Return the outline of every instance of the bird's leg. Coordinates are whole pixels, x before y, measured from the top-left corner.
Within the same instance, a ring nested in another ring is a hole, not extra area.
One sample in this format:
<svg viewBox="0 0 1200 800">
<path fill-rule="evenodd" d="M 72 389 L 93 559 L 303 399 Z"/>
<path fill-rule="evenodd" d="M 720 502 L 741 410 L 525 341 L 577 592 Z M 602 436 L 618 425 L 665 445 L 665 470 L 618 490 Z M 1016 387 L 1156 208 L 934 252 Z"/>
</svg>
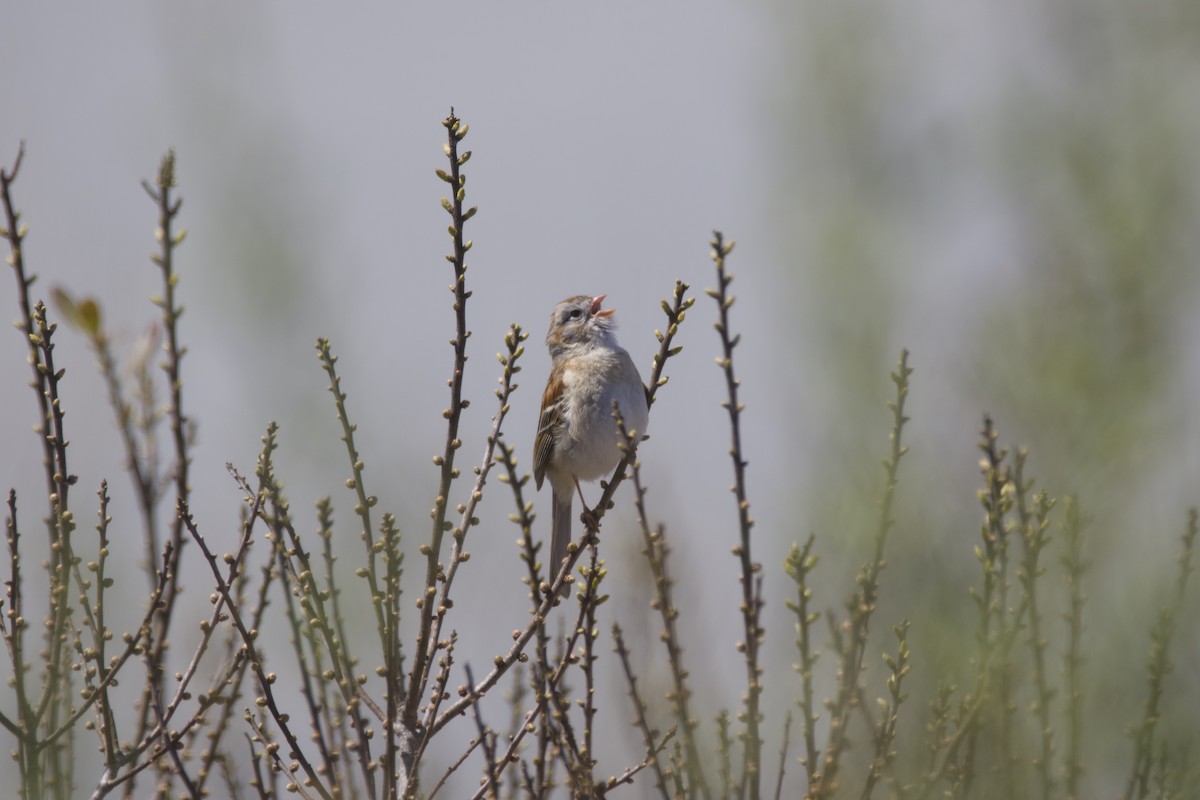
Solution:
<svg viewBox="0 0 1200 800">
<path fill-rule="evenodd" d="M 577 478 L 574 481 L 581 500 L 582 509 L 581 520 L 585 525 L 590 533 L 594 534 L 599 532 L 599 521 L 596 515 L 589 507 L 582 493 L 581 487 Z"/>
</svg>

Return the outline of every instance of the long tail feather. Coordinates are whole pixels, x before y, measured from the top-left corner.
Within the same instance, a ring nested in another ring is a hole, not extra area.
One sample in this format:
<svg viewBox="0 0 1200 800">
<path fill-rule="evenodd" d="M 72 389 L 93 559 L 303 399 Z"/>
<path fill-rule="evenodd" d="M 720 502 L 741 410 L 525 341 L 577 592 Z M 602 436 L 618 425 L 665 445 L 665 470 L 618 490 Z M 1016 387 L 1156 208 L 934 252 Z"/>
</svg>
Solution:
<svg viewBox="0 0 1200 800">
<path fill-rule="evenodd" d="M 560 492 L 554 489 L 553 498 L 551 554 L 548 569 L 551 581 L 557 578 L 563 559 L 567 557 L 568 547 L 571 540 L 572 514 L 572 494 L 568 492 Z M 561 587 L 560 594 L 564 597 L 569 596 L 569 586 L 565 584 Z"/>
</svg>

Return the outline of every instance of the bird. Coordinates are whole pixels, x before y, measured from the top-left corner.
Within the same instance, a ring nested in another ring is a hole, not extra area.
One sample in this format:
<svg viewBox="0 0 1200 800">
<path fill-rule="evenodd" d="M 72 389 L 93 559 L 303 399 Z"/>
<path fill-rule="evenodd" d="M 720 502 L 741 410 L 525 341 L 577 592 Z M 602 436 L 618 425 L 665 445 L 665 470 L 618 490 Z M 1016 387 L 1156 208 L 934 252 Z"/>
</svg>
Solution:
<svg viewBox="0 0 1200 800">
<path fill-rule="evenodd" d="M 614 400 L 627 430 L 639 440 L 648 424 L 648 394 L 638 371 L 627 351 L 616 342 L 614 310 L 601 307 L 606 295 L 575 295 L 560 302 L 553 310 L 546 341 L 551 359 L 551 369 L 544 393 L 534 443 L 533 467 L 538 491 L 548 478 L 552 497 L 552 525 L 550 567 L 551 583 L 557 576 L 571 540 L 573 490 L 578 492 L 585 509 L 584 522 L 594 530 L 595 519 L 588 520 L 587 507 L 579 481 L 592 481 L 611 471 L 623 457 L 613 406 Z M 560 590 L 565 597 L 570 589 L 564 582 Z"/>
</svg>

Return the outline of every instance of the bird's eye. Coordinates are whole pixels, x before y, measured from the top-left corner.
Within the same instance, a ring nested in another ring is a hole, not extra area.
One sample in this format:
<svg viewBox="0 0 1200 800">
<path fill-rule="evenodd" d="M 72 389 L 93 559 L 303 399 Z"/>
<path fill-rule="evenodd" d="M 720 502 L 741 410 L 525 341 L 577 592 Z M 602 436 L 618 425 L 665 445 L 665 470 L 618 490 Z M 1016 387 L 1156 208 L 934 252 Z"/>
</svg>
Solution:
<svg viewBox="0 0 1200 800">
<path fill-rule="evenodd" d="M 570 311 L 569 316 L 572 319 L 577 319 L 581 317 L 583 312 L 580 308 L 575 308 Z"/>
</svg>

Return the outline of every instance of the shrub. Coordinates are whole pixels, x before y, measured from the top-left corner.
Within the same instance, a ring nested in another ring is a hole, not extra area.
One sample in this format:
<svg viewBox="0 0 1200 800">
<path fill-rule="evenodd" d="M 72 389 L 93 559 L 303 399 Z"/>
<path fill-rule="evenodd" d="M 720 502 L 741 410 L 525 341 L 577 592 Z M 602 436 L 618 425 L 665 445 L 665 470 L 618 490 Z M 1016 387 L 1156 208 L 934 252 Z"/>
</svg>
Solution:
<svg viewBox="0 0 1200 800">
<path fill-rule="evenodd" d="M 315 345 L 341 425 L 361 539 L 353 587 L 342 587 L 335 566 L 333 503 L 316 502 L 317 535 L 299 534 L 279 477 L 276 425 L 268 426 L 253 478 L 228 467 L 243 502 L 238 541 L 229 553 L 213 548 L 190 501 L 191 412 L 185 414 L 176 257 L 184 241 L 172 153 L 146 189 L 156 209 L 164 380 L 155 380 L 146 346 L 122 373 L 98 301 L 54 291 L 59 318 L 83 333 L 98 357 L 141 516 L 147 587 L 141 617 L 113 621 L 111 559 L 137 560 L 132 539 L 110 537 L 107 481 L 99 485 L 95 539 L 81 539 L 65 421 L 64 368 L 54 362 L 57 328 L 44 301 L 35 301 L 22 247 L 26 233 L 11 193 L 24 153 L 0 177 L 19 311 L 39 407 L 49 557 L 40 569 L 28 567 L 16 489 L 7 498 L 8 571 L 0 625 L 11 667 L 0 722 L 14 742 L 18 793 L 29 798 L 146 793 L 192 796 L 426 797 L 456 790 L 483 797 L 605 796 L 617 790 L 664 798 L 857 797 L 1079 797 L 1088 765 L 1080 743 L 1089 708 L 1081 688 L 1085 659 L 1086 518 L 1074 498 L 1053 499 L 1026 477 L 1027 450 L 1002 448 L 990 417 L 983 426 L 979 584 L 970 589 L 977 617 L 969 681 L 960 688 L 943 679 L 922 713 L 905 690 L 913 669 L 931 669 L 909 650 L 910 619 L 896 625 L 885 645 L 873 636 L 903 455 L 911 367 L 904 351 L 895 370 L 890 443 L 873 547 L 840 613 L 818 611 L 809 579 L 818 564 L 815 536 L 793 546 L 783 566 L 793 592 L 785 602 L 796 619 L 795 715 L 788 711 L 778 732 L 763 729 L 764 572 L 780 569 L 756 560 L 741 422 L 728 241 L 714 234 L 715 308 L 738 524 L 731 548 L 738 567 L 744 685 L 740 708 L 704 725 L 697 715 L 711 711 L 693 695 L 665 525 L 653 524 L 636 454 L 642 437 L 619 422 L 627 452 L 590 513 L 601 523 L 623 483 L 637 513 L 670 678 L 665 708 L 646 695 L 619 620 L 603 635 L 598 612 L 607 599 L 597 530 L 582 529 L 557 580 L 550 583 L 524 475 L 503 430 L 528 334 L 515 323 L 504 337 L 493 423 L 466 485 L 459 455 L 468 339 L 467 224 L 477 210 L 465 204 L 466 126 L 453 113 L 445 120 L 447 165 L 436 173 L 447 185 L 455 334 L 443 452 L 433 459 L 440 478 L 415 578 L 405 574 L 399 521 L 369 493 L 331 342 Z M 511 493 L 530 608 L 527 618 L 494 624 L 512 631 L 512 645 L 483 670 L 457 669 L 458 635 L 452 629 L 455 580 L 468 563 L 477 507 L 493 474 Z M 1200 775 L 1184 744 L 1165 740 L 1159 723 L 1164 714 L 1189 712 L 1167 704 L 1171 639 L 1184 617 L 1197 525 L 1194 509 L 1187 520 L 1173 599 L 1151 627 L 1146 680 L 1144 714 L 1129 727 L 1133 749 L 1122 797 L 1196 797 Z M 598 652 L 610 646 L 624 679 L 644 756 L 610 778 L 598 773 L 595 719 L 600 708 L 625 702 L 599 693 Z M 168 649 L 181 624 L 179 575 L 185 558 L 208 568 L 210 606 L 191 654 L 181 658 Z M 680 327 L 696 301 L 679 281 L 666 301 L 648 388 L 651 407 L 665 386 Z M 365 593 L 376 637 L 358 642 L 346 627 L 343 592 Z M 489 723 L 484 698 L 509 686 L 507 725 Z M 1061 609 L 1041 589 L 1054 562 L 1069 591 Z M 281 624 L 291 633 L 292 652 L 269 651 L 260 632 Z M 459 757 L 443 764 L 428 756 L 433 738 L 457 737 Z M 100 750 L 101 769 L 84 775 L 78 753 L 90 741 Z M 415 636 L 404 636 L 402 589 L 414 597 Z M 819 702 L 815 678 L 823 668 L 836 688 Z M 470 763 L 481 775 L 475 790 L 454 776 Z M 30 618 L 43 614 L 41 646 L 34 653 Z M 165 426 L 170 455 L 161 462 L 155 442 Z M 175 509 L 164 528 L 158 522 L 164 501 Z M 560 601 L 558 588 L 573 583 L 574 598 Z M 830 645 L 819 653 L 823 617 Z M 1048 629 L 1061 616 L 1063 635 Z"/>
</svg>

